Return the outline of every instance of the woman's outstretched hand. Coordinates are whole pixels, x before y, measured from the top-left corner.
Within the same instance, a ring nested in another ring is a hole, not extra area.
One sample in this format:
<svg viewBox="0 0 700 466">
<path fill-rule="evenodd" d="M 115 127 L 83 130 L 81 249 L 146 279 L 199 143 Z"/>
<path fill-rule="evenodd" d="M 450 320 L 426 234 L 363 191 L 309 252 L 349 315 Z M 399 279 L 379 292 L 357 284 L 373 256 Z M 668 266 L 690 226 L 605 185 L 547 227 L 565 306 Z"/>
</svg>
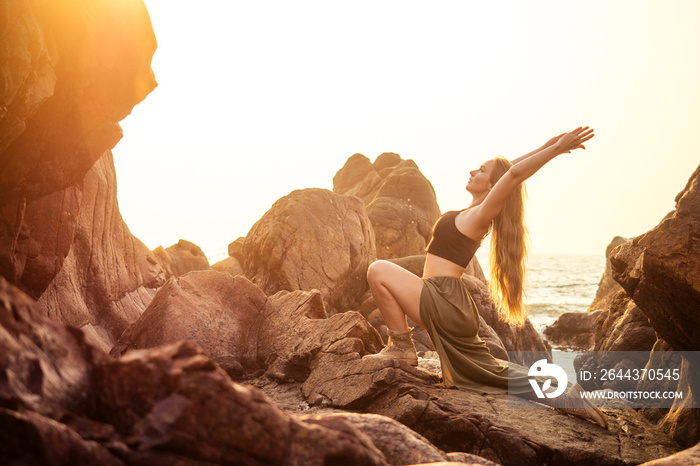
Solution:
<svg viewBox="0 0 700 466">
<path fill-rule="evenodd" d="M 557 146 L 559 154 L 569 153 L 573 150 L 580 148 L 585 149 L 584 143 L 593 138 L 595 134 L 593 129 L 587 126 L 583 127 L 579 127 L 570 132 L 551 139 L 548 143 L 555 139 L 558 139 L 554 142 Z"/>
</svg>

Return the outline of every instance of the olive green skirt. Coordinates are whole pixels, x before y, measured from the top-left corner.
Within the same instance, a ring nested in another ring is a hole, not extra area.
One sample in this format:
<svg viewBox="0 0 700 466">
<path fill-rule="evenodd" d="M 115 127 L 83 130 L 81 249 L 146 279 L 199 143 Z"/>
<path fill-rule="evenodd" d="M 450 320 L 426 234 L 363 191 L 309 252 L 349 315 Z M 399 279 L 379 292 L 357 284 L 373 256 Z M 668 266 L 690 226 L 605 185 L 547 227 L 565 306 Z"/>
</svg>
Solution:
<svg viewBox="0 0 700 466">
<path fill-rule="evenodd" d="M 461 279 L 454 277 L 440 276 L 425 279 L 420 301 L 420 316 L 440 358 L 443 376 L 443 381 L 446 386 L 483 393 L 502 393 L 519 394 L 532 393 L 532 387 L 529 382 L 526 367 L 511 363 L 509 372 L 509 362 L 493 357 L 484 341 L 479 338 L 480 319 L 476 305 Z"/>
</svg>

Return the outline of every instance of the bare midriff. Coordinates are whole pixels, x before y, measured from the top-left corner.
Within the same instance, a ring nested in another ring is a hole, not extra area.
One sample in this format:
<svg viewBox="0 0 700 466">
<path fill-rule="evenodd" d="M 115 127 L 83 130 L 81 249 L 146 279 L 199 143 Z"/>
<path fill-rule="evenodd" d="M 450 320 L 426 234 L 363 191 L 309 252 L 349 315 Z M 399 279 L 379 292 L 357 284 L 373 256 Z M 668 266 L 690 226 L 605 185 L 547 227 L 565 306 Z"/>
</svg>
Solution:
<svg viewBox="0 0 700 466">
<path fill-rule="evenodd" d="M 423 273 L 423 278 L 428 278 L 438 276 L 448 276 L 460 278 L 463 275 L 465 268 L 446 259 L 429 253 L 427 253 Z"/>
</svg>

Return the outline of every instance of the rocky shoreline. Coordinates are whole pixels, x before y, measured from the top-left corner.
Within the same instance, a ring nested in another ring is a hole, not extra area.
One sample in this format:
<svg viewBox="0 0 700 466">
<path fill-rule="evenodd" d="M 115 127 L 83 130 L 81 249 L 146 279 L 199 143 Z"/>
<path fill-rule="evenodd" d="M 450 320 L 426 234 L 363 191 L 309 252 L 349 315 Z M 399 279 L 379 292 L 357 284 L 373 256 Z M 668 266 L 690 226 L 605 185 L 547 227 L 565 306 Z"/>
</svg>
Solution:
<svg viewBox="0 0 700 466">
<path fill-rule="evenodd" d="M 333 179 L 334 190 L 300 189 L 280 199 L 252 227 L 248 235 L 231 242 L 228 259 L 211 266 L 199 247 L 186 241 L 152 251 L 130 233 L 119 212 L 112 149 L 122 135 L 118 124 L 156 85 L 149 63 L 157 45 L 144 3 L 139 0 L 118 2 L 78 0 L 69 4 L 20 1 L 3 5 L 14 26 L 6 30 L 0 71 L 6 82 L 0 144 L 0 393 L 0 461 L 9 464 L 417 464 L 692 464 L 700 456 L 697 411 L 680 404 L 666 411 L 607 410 L 610 430 L 523 400 L 514 408 L 505 396 L 473 394 L 441 387 L 439 369 L 427 334 L 415 333 L 422 358 L 417 369 L 399 362 L 361 359 L 381 348 L 385 328 L 368 288 L 364 274 L 372 260 L 387 259 L 419 274 L 430 229 L 440 212 L 432 186 L 414 162 L 389 152 L 372 161 L 360 154 L 352 155 Z M 698 169 L 676 200 L 676 208 L 652 231 L 610 249 L 611 278 L 619 284 L 595 313 L 563 318 L 564 333 L 583 328 L 581 318 L 591 330 L 573 338 L 576 344 L 604 351 L 639 349 L 696 351 L 699 299 L 700 173 Z M 489 296 L 483 272 L 475 259 L 462 278 L 475 299 L 481 318 L 480 335 L 495 356 L 507 359 L 509 351 L 549 351 L 548 347 L 529 322 L 519 328 L 504 322 Z M 681 382 L 697 390 L 697 368 L 686 367 Z M 114 53 L 102 53 L 106 43 Z"/>
</svg>

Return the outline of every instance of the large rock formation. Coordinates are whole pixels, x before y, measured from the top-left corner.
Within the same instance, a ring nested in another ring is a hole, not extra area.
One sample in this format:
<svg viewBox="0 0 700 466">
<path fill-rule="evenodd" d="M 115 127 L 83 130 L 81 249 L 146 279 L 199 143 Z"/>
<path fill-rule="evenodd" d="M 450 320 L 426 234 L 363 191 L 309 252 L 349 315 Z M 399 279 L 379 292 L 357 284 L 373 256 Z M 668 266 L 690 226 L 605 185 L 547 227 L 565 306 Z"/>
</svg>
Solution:
<svg viewBox="0 0 700 466">
<path fill-rule="evenodd" d="M 616 249 L 611 259 L 613 276 L 621 285 L 648 319 L 655 332 L 675 351 L 698 351 L 700 347 L 697 337 L 700 327 L 700 215 L 700 165 L 691 176 L 686 186 L 676 197 L 676 209 L 671 212 L 653 229 Z M 687 409 L 698 404 L 694 395 L 677 401 L 660 422 L 681 445 L 690 446 L 700 441 L 700 416 L 697 409 Z M 695 367 L 692 362 L 685 362 L 681 372 L 679 387 L 684 387 L 694 394 L 700 393 L 700 367 Z"/>
<path fill-rule="evenodd" d="M 356 154 L 350 157 L 344 166 L 338 171 L 333 180 L 335 193 L 358 196 L 367 204 L 367 212 L 375 232 L 377 256 L 381 259 L 397 258 L 424 253 L 432 228 L 440 213 L 434 189 L 412 160 L 403 160 L 395 153 L 384 153 L 378 157 L 373 165 L 363 154 Z"/>
<path fill-rule="evenodd" d="M 40 316 L 30 299 L 0 278 L 0 370 L 5 376 L 0 379 L 0 429 L 3 433 L 0 460 L 3 464 L 284 464 L 328 464 L 331 460 L 347 464 L 387 464 L 383 455 L 366 435 L 347 421 L 336 419 L 324 426 L 320 421 L 303 422 L 283 413 L 256 388 L 236 384 L 192 342 L 182 342 L 149 350 L 133 351 L 116 361 L 86 342 L 81 332 Z"/>
<path fill-rule="evenodd" d="M 319 291 L 282 291 L 268 298 L 262 290 L 243 276 L 233 277 L 227 273 L 212 271 L 195 271 L 167 282 L 159 291 L 143 315 L 124 332 L 113 352 L 117 357 L 133 349 L 151 348 L 184 340 L 195 341 L 210 358 L 214 360 L 232 376 L 237 377 L 264 369 L 272 377 L 282 381 L 303 381 L 308 377 L 314 358 L 341 340 L 351 338 L 359 353 L 376 352 L 382 347 L 379 337 L 359 314 L 354 312 L 339 313 L 329 318 Z"/>
<path fill-rule="evenodd" d="M 599 367 L 602 360 L 613 358 L 616 351 L 630 351 L 651 352 L 646 363 L 647 370 L 665 367 L 665 352 L 674 350 L 698 351 L 697 331 L 700 326 L 700 242 L 700 166 L 691 176 L 685 188 L 676 196 L 676 209 L 670 213 L 652 230 L 630 241 L 623 241 L 609 252 L 612 278 L 621 284 L 624 290 L 610 292 L 600 300 L 605 276 L 602 281 L 594 308 L 602 301 L 605 306 L 596 322 L 594 349 L 600 352 L 577 358 L 577 369 Z M 671 409 L 642 409 L 643 414 L 661 425 L 682 446 L 689 447 L 700 441 L 700 421 L 695 394 L 700 391 L 700 367 L 695 367 L 698 361 L 684 361 L 680 368 L 676 363 L 672 369 L 680 369 L 680 380 L 666 382 L 665 390 L 682 389 L 686 396 L 682 399 L 676 399 Z M 583 381 L 587 389 L 603 388 L 648 390 L 644 381 L 639 382 L 618 380 L 609 382 Z M 620 360 L 617 364 L 621 368 L 632 366 L 641 367 L 645 361 Z M 645 353 L 630 356 L 639 357 Z"/>
<path fill-rule="evenodd" d="M 355 197 L 336 194 L 322 189 L 306 189 L 295 191 L 277 201 L 267 213 L 252 227 L 245 240 L 243 247 L 244 261 L 243 265 L 246 275 L 269 295 L 280 291 L 311 290 L 316 289 L 320 291 L 330 314 L 360 308 L 360 301 L 368 286 L 365 276 L 368 266 L 376 257 L 373 233 L 363 203 Z"/>
<path fill-rule="evenodd" d="M 89 341 L 108 352 L 124 330 L 139 317 L 168 276 L 156 258 L 145 245 L 133 236 L 124 222 L 118 209 L 116 186 L 116 175 L 110 150 L 88 172 L 79 191 L 80 200 L 73 239 L 70 250 L 59 272 L 39 299 L 39 304 L 45 314 L 85 331 Z"/>
<path fill-rule="evenodd" d="M 700 342 L 697 337 L 700 329 L 700 166 L 692 175 L 685 188 L 676 196 L 676 208 L 663 219 L 658 225 L 648 232 L 619 247 L 611 258 L 613 276 L 622 286 L 649 319 L 650 323 L 663 339 L 678 351 L 700 351 Z"/>
<path fill-rule="evenodd" d="M 91 166 L 123 136 L 119 123 L 157 85 L 150 66 L 156 43 L 148 13 L 142 0 L 108 1 L 73 0 L 68 2 L 3 2 L 2 57 L 0 61 L 0 74 L 4 83 L 0 121 L 0 199 L 2 204 L 31 200 L 63 189 L 80 181 Z"/>
<path fill-rule="evenodd" d="M 659 429 L 633 411 L 607 411 L 611 427 L 608 432 L 587 421 L 569 417 L 551 409 L 536 409 L 538 405 L 520 399 L 509 400 L 506 395 L 485 395 L 440 387 L 436 375 L 420 367 L 414 368 L 402 362 L 388 360 L 358 359 L 359 355 L 350 349 L 342 350 L 323 354 L 302 388 L 303 394 L 311 405 L 329 406 L 379 414 L 395 419 L 426 438 L 441 450 L 467 452 L 504 464 L 538 465 L 543 464 L 636 464 L 677 451 L 678 447 Z"/>
<path fill-rule="evenodd" d="M 46 313 L 84 329 L 94 343 L 107 347 L 143 309 L 152 296 L 151 289 L 162 284 L 164 276 L 147 249 L 129 233 L 120 216 L 116 204 L 116 187 L 110 150 L 122 136 L 118 122 L 156 86 L 150 65 L 156 44 L 146 7 L 141 0 L 128 0 L 123 2 L 74 0 L 69 2 L 4 2 L 0 72 L 5 84 L 1 95 L 3 111 L 0 118 L 0 274 L 35 298 L 41 297 Z"/>
</svg>

